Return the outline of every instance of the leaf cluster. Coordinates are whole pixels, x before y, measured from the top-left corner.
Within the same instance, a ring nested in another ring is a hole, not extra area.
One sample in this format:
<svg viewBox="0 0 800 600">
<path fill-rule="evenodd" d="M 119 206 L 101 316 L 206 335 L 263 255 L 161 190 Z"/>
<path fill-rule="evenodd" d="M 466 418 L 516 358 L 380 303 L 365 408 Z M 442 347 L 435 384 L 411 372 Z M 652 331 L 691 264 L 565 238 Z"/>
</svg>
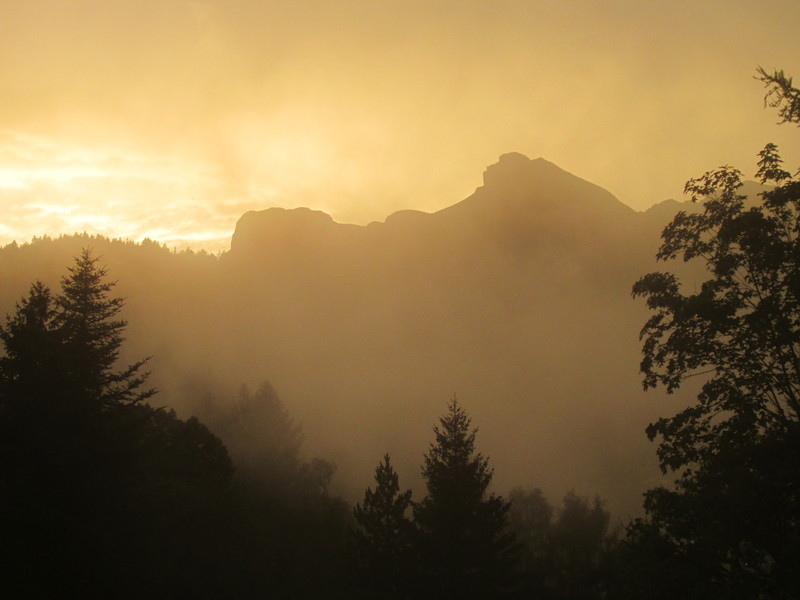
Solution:
<svg viewBox="0 0 800 600">
<path fill-rule="evenodd" d="M 742 172 L 725 165 L 685 184 L 693 202 L 702 203 L 701 213 L 680 212 L 664 230 L 657 258 L 662 261 L 681 259 L 702 264 L 706 278 L 694 292 L 687 291 L 673 273 L 661 272 L 646 274 L 633 285 L 633 296 L 644 298 L 652 314 L 641 330 L 643 388 L 662 386 L 671 393 L 692 377 L 702 378 L 696 401 L 674 416 L 661 418 L 646 429 L 649 439 L 660 438 L 657 451 L 662 471 L 679 473 L 674 489 L 659 487 L 648 491 L 644 500 L 647 517 L 630 525 L 627 542 L 636 556 L 662 557 L 658 562 L 672 565 L 674 578 L 662 596 L 741 598 L 798 597 L 800 586 L 794 563 L 800 549 L 800 491 L 797 467 L 800 462 L 800 182 L 784 168 L 776 145 L 768 144 L 759 154 L 757 177 L 765 187 L 754 204 L 742 192 Z M 780 70 L 770 74 L 759 68 L 759 79 L 769 87 L 764 103 L 778 108 L 783 122 L 800 123 L 800 93 Z"/>
<path fill-rule="evenodd" d="M 759 172 L 763 183 L 781 181 L 781 186 L 762 192 L 762 203 L 748 208 L 740 191 L 741 173 L 727 166 L 688 182 L 686 188 L 694 201 L 703 203 L 703 212 L 694 214 L 679 213 L 663 232 L 659 260 L 702 260 L 709 277 L 695 293 L 685 293 L 675 275 L 663 272 L 646 274 L 633 286 L 633 296 L 643 296 L 653 313 L 639 334 L 643 342 L 642 372 L 645 390 L 662 384 L 671 393 L 689 378 L 700 376 L 706 378 L 696 404 L 672 418 L 659 420 L 648 428 L 648 437 L 664 436 L 659 452 L 663 468 L 675 469 L 698 460 L 733 440 L 776 429 L 784 431 L 796 427 L 800 413 L 800 218 L 800 185 L 780 168 L 780 158 L 771 144 L 762 151 Z"/>
</svg>

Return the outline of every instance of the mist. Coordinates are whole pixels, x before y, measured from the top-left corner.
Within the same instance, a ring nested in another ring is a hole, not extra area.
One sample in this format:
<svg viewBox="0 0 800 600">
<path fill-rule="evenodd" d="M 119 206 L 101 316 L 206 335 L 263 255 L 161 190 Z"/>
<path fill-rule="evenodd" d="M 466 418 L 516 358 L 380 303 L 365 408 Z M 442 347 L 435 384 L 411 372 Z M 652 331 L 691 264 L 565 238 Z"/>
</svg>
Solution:
<svg viewBox="0 0 800 600">
<path fill-rule="evenodd" d="M 644 305 L 631 299 L 631 282 L 658 267 L 654 258 L 660 232 L 678 211 L 698 212 L 698 205 L 668 201 L 645 212 L 634 211 L 605 190 L 545 160 L 511 152 L 487 167 L 474 193 L 439 212 L 401 211 L 368 225 L 340 224 L 324 212 L 304 208 L 249 211 L 240 217 L 225 254 L 172 250 L 152 240 L 138 243 L 82 234 L 8 245 L 0 249 L 1 309 L 12 315 L 31 284 L 31 274 L 55 290 L 72 258 L 90 252 L 113 275 L 114 293 L 124 298 L 125 339 L 117 363 L 124 366 L 149 356 L 147 382 L 159 391 L 149 402 L 155 419 L 179 420 L 172 427 L 216 440 L 193 447 L 213 450 L 218 471 L 229 461 L 233 495 L 223 512 L 200 518 L 225 539 L 207 538 L 225 566 L 213 584 L 227 590 L 233 578 L 245 589 L 279 588 L 303 595 L 350 588 L 348 554 L 337 547 L 353 528 L 351 508 L 368 499 L 377 463 L 388 458 L 412 497 L 423 498 L 434 430 L 446 407 L 462 406 L 475 426 L 478 459 L 490 466 L 488 498 L 512 497 L 510 517 L 522 539 L 547 539 L 572 556 L 564 531 L 575 531 L 597 557 L 625 524 L 642 515 L 642 493 L 667 482 L 645 430 L 649 424 L 688 405 L 698 388 L 690 383 L 674 394 L 641 391 L 639 332 L 648 315 Z M 203 492 L 198 497 L 175 495 L 176 509 L 186 502 L 199 512 L 215 497 Z M 702 275 L 695 266 L 677 266 L 686 286 L 696 286 Z M 252 558 L 268 552 L 266 571 L 249 559 L 235 563 L 236 546 Z M 564 569 L 588 569 L 589 582 L 600 576 L 593 558 Z M 754 199 L 763 188 L 749 182 L 744 189 Z M 162 577 L 157 570 L 139 581 L 143 586 Z M 310 564 L 318 565 L 308 580 L 298 574 Z M 210 557 L 198 544 L 198 565 Z M 180 551 L 185 539 L 166 539 Z M 530 514 L 548 515 L 545 521 L 530 521 Z M 109 570 L 109 587 L 118 578 Z"/>
<path fill-rule="evenodd" d="M 668 269 L 682 281 L 670 307 L 720 327 L 729 305 L 713 302 L 702 265 L 654 260 L 666 228 L 677 214 L 704 215 L 703 203 L 684 202 L 684 182 L 718 165 L 744 165 L 743 205 L 733 192 L 725 219 L 751 209 L 743 228 L 769 226 L 797 215 L 784 207 L 795 186 L 773 146 L 754 156 L 770 140 L 791 169 L 800 156 L 799 137 L 753 103 L 769 89 L 764 105 L 774 108 L 799 93 L 779 70 L 797 74 L 800 56 L 792 41 L 800 6 L 795 2 L 533 2 L 185 1 L 171 3 L 31 0 L 0 5 L 0 208 L 0 385 L 0 513 L 16 516 L 0 522 L 0 558 L 23 595 L 85 595 L 84 582 L 99 597 L 298 597 L 565 597 L 637 597 L 652 586 L 650 568 L 677 575 L 656 588 L 665 598 L 686 596 L 669 586 L 728 585 L 743 597 L 756 597 L 762 570 L 780 586 L 797 585 L 779 558 L 796 556 L 800 545 L 761 517 L 798 505 L 785 475 L 797 464 L 797 444 L 756 423 L 764 448 L 686 433 L 671 464 L 664 420 L 694 404 L 711 371 L 688 374 L 676 390 L 642 389 L 657 340 L 645 301 L 632 297 L 632 285 L 645 274 Z M 681 481 L 730 496 L 687 503 L 695 529 L 668 540 Z M 726 519 L 742 529 L 736 545 L 708 528 Z M 790 277 L 766 279 L 779 289 L 768 315 L 787 299 Z M 740 506 L 749 517 L 709 515 L 710 507 Z M 750 589 L 717 578 L 721 568 L 756 586 Z M 762 546 L 761 522 L 778 533 Z M 675 299 L 694 290 L 701 307 Z M 780 418 L 783 399 L 766 383 Z"/>
<path fill-rule="evenodd" d="M 175 408 L 184 418 L 195 414 L 210 425 L 236 406 L 240 387 L 269 383 L 303 431 L 305 455 L 325 457 L 338 467 L 330 488 L 353 503 L 367 487 L 378 459 L 388 451 L 409 485 L 420 488 L 419 462 L 430 440 L 431 428 L 447 399 L 457 394 L 480 428 L 481 445 L 496 469 L 495 488 L 502 493 L 516 486 L 537 486 L 556 497 L 570 490 L 602 496 L 615 516 L 637 515 L 641 509 L 640 494 L 660 478 L 652 445 L 643 434 L 645 426 L 680 400 L 640 391 L 638 333 L 647 312 L 630 298 L 630 283 L 653 267 L 657 233 L 672 214 L 637 213 L 600 188 L 545 161 L 511 153 L 485 171 L 486 183 L 463 201 L 437 213 L 402 212 L 366 226 L 341 225 L 324 213 L 307 209 L 272 209 L 244 214 L 233 233 L 230 251 L 219 256 L 172 252 L 156 244 L 137 245 L 75 236 L 3 249 L 2 261 L 6 313 L 24 292 L 33 271 L 53 286 L 66 263 L 85 246 L 92 246 L 119 281 L 118 292 L 127 299 L 125 316 L 129 323 L 124 357 L 151 356 L 152 383 L 160 390 L 157 403 Z"/>
</svg>

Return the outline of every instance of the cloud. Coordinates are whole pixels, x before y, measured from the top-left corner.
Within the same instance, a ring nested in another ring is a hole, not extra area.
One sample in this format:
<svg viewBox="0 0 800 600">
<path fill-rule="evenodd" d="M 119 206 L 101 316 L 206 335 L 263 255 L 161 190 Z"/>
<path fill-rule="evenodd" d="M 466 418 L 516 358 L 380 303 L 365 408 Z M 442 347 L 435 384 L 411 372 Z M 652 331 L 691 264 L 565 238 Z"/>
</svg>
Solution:
<svg viewBox="0 0 800 600">
<path fill-rule="evenodd" d="M 754 5 L 749 3 L 533 2 L 335 2 L 205 1 L 157 3 L 127 0 L 56 2 L 31 1 L 0 4 L 0 60 L 4 66 L 0 95 L 5 133 L 0 134 L 0 194 L 11 199 L 13 190 L 34 189 L 49 202 L 77 202 L 76 213 L 107 215 L 134 236 L 145 229 L 132 220 L 158 218 L 160 236 L 192 225 L 203 231 L 232 231 L 236 209 L 307 205 L 328 211 L 338 220 L 365 224 L 403 208 L 435 210 L 463 199 L 480 183 L 482 170 L 502 153 L 516 151 L 545 158 L 607 189 L 638 210 L 670 197 L 680 197 L 684 181 L 722 163 L 751 166 L 755 153 L 769 140 L 779 144 L 789 163 L 800 163 L 800 147 L 794 131 L 775 127 L 775 115 L 758 107 L 763 90 L 751 77 L 757 64 L 800 73 L 800 49 L 789 43 L 800 5 L 780 0 Z M 17 206 L 15 230 L 29 238 L 57 221 L 40 222 Z"/>
<path fill-rule="evenodd" d="M 36 235 L 58 235 L 62 233 L 85 232 L 139 240 L 144 238 L 201 241 L 207 238 L 213 242 L 228 236 L 241 205 L 227 203 L 213 194 L 220 193 L 213 172 L 196 163 L 184 164 L 173 157 L 143 156 L 104 153 L 71 145 L 63 146 L 51 141 L 6 131 L 1 137 L 0 196 L 4 210 L 4 225 L 0 233 L 0 242 L 27 241 L 33 222 Z M 204 195 L 212 201 L 203 203 Z"/>
</svg>

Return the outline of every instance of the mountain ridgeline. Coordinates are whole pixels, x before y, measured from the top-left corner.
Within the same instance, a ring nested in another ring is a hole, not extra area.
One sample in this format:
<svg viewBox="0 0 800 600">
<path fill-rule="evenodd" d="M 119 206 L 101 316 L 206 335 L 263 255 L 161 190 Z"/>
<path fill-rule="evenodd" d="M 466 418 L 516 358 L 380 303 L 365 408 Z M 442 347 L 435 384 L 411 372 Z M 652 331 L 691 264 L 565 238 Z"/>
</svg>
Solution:
<svg viewBox="0 0 800 600">
<path fill-rule="evenodd" d="M 654 450 L 643 429 L 660 414 L 671 413 L 686 397 L 641 392 L 638 333 L 647 316 L 643 303 L 631 300 L 631 283 L 656 267 L 653 258 L 661 229 L 685 203 L 666 202 L 642 214 L 628 208 L 606 191 L 547 162 L 511 152 L 486 169 L 482 185 L 467 199 L 432 214 L 407 209 L 365 226 L 338 224 L 327 214 L 305 208 L 252 211 L 240 217 L 228 252 L 216 257 L 201 253 L 173 252 L 153 242 L 131 243 L 79 235 L 9 245 L 0 250 L 0 311 L 10 314 L 34 277 L 52 285 L 82 247 L 91 247 L 119 283 L 117 291 L 127 299 L 124 316 L 129 321 L 123 359 L 151 355 L 152 382 L 160 391 L 152 404 L 172 406 L 184 418 L 195 413 L 237 453 L 255 452 L 260 440 L 226 440 L 226 429 L 243 383 L 253 388 L 269 380 L 296 421 L 303 424 L 305 452 L 332 460 L 338 467 L 330 488 L 353 501 L 363 492 L 380 457 L 389 452 L 400 475 L 412 488 L 421 486 L 418 466 L 443 400 L 457 393 L 480 427 L 482 445 L 495 467 L 494 487 L 503 493 L 514 486 L 538 486 L 557 496 L 570 489 L 607 498 L 609 508 L 620 516 L 640 512 L 641 493 L 659 477 Z"/>
</svg>

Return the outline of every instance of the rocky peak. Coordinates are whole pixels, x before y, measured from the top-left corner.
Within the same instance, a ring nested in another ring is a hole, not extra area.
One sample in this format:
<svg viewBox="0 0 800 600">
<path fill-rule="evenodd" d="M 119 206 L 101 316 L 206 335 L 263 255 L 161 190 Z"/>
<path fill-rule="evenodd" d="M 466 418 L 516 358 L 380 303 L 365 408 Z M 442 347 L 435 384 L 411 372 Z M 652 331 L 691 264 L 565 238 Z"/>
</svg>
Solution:
<svg viewBox="0 0 800 600">
<path fill-rule="evenodd" d="M 327 213 L 303 207 L 293 209 L 275 208 L 258 211 L 248 211 L 238 220 L 231 242 L 231 252 L 261 248 L 290 248 L 312 244 L 327 237 L 336 225 Z"/>
<path fill-rule="evenodd" d="M 512 195 L 539 190 L 548 182 L 563 179 L 563 176 L 572 177 L 554 164 L 542 158 L 532 159 L 518 152 L 512 152 L 501 155 L 498 162 L 487 167 L 483 174 L 483 184 L 482 189 L 492 192 L 499 192 L 505 195 Z"/>
<path fill-rule="evenodd" d="M 487 167 L 483 174 L 484 187 L 493 187 L 506 185 L 509 181 L 517 179 L 526 172 L 532 161 L 523 154 L 516 152 L 512 152 L 501 155 L 498 162 Z"/>
</svg>

